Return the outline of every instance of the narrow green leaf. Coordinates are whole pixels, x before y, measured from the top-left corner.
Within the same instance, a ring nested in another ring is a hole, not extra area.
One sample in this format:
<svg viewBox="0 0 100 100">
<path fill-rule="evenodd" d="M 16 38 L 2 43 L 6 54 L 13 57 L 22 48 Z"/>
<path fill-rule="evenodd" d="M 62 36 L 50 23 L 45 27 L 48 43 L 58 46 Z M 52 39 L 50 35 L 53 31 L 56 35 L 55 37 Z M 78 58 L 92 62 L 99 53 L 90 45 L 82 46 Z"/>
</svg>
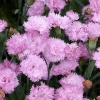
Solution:
<svg viewBox="0 0 100 100">
<path fill-rule="evenodd" d="M 94 68 L 95 61 L 91 61 L 84 74 L 84 76 L 87 80 L 88 79 L 91 77 L 92 72 Z"/>
<path fill-rule="evenodd" d="M 92 81 L 95 79 L 100 76 L 100 72 L 98 73 L 91 78 Z"/>
<path fill-rule="evenodd" d="M 19 11 L 19 9 L 16 9 L 14 13 L 15 14 L 17 14 Z"/>
<path fill-rule="evenodd" d="M 75 0 L 79 5 L 83 7 L 85 5 L 80 1 L 82 0 Z"/>
</svg>

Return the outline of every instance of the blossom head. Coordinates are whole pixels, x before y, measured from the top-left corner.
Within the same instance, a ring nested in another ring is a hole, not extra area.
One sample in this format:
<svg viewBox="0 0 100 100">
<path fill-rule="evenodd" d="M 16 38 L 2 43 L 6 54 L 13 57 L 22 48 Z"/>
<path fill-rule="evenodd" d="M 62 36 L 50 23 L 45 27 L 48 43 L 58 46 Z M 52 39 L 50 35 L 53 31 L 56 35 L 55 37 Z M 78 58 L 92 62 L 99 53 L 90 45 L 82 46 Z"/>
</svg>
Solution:
<svg viewBox="0 0 100 100">
<path fill-rule="evenodd" d="M 0 32 L 4 31 L 4 30 L 7 26 L 7 22 L 3 20 L 0 20 Z"/>
</svg>

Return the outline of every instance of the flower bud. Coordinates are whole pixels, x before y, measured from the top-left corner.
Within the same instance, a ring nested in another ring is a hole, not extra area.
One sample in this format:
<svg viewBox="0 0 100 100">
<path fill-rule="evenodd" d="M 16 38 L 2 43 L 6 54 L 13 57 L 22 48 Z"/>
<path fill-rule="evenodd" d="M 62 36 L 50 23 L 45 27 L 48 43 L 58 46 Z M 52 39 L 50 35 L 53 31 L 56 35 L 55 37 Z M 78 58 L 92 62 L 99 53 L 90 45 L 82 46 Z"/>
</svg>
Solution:
<svg viewBox="0 0 100 100">
<path fill-rule="evenodd" d="M 32 5 L 35 0 L 26 0 L 26 2 L 28 5 Z"/>
<path fill-rule="evenodd" d="M 14 28 L 11 27 L 9 30 L 9 33 L 10 35 L 18 33 L 18 31 Z"/>
<path fill-rule="evenodd" d="M 0 100 L 3 100 L 5 98 L 5 94 L 3 90 L 0 88 Z"/>
<path fill-rule="evenodd" d="M 55 28 L 56 36 L 59 37 L 61 36 L 61 29 L 58 27 Z"/>
<path fill-rule="evenodd" d="M 85 11 L 86 16 L 87 15 L 90 15 L 92 12 L 93 11 L 89 8 L 88 7 Z"/>
<path fill-rule="evenodd" d="M 90 80 L 87 80 L 83 81 L 83 84 L 86 89 L 90 89 L 92 85 L 92 82 Z"/>
<path fill-rule="evenodd" d="M 90 38 L 89 41 L 89 49 L 91 50 L 95 50 L 98 39 L 99 38 L 93 38 L 95 39 Z"/>
<path fill-rule="evenodd" d="M 99 100 L 100 100 L 100 96 L 97 96 L 96 99 Z"/>
</svg>

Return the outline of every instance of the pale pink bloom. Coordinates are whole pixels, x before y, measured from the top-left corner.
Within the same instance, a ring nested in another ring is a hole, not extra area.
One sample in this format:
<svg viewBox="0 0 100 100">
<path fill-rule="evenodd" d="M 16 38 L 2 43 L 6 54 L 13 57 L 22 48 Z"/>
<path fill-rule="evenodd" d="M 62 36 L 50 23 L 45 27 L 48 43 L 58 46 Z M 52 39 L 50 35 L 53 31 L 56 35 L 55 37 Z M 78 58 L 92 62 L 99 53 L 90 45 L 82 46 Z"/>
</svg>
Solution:
<svg viewBox="0 0 100 100">
<path fill-rule="evenodd" d="M 64 87 L 60 87 L 60 88 L 56 90 L 55 96 L 55 100 L 83 100 L 83 90 L 77 86 L 71 85 L 67 85 Z"/>
<path fill-rule="evenodd" d="M 38 81 L 47 77 L 47 72 L 48 74 L 47 69 L 48 71 L 47 66 L 44 60 L 38 56 L 34 55 L 31 55 L 29 56 L 24 60 L 21 62 L 21 69 L 22 73 L 26 75 L 26 76 L 30 78 L 30 80 L 34 82 Z"/>
<path fill-rule="evenodd" d="M 69 59 L 69 58 L 73 58 L 77 60 L 78 60 L 81 55 L 81 51 L 80 48 L 76 42 L 69 44 L 67 43 L 65 50 L 66 57 Z"/>
<path fill-rule="evenodd" d="M 21 60 L 27 57 L 28 56 L 34 54 L 32 55 L 36 54 L 34 55 L 39 55 L 40 53 L 44 51 L 45 43 L 47 39 L 41 36 L 34 36 L 36 37 L 31 37 L 32 41 L 30 44 L 31 45 L 28 45 L 27 49 L 22 52 L 23 53 L 18 54 L 19 59 L 21 59 Z M 29 34 L 28 35 L 30 38 Z"/>
<path fill-rule="evenodd" d="M 44 10 L 44 5 L 43 1 L 35 1 L 30 7 L 28 10 L 27 15 L 30 16 L 39 15 L 43 14 Z"/>
<path fill-rule="evenodd" d="M 74 69 L 78 66 L 78 62 L 74 59 L 66 59 L 66 60 L 59 62 L 61 63 L 57 65 L 53 65 L 51 69 L 51 73 L 50 71 L 51 75 L 57 76 L 58 75 L 63 75 L 70 74 L 72 70 L 76 70 Z"/>
<path fill-rule="evenodd" d="M 45 52 L 44 50 L 44 55 L 46 59 L 52 62 L 56 62 L 64 59 L 65 58 L 65 54 L 64 50 L 66 46 L 66 44 L 63 40 L 55 38 L 49 38 L 46 43 L 45 50 L 44 48 Z"/>
<path fill-rule="evenodd" d="M 18 75 L 20 74 L 20 65 L 16 64 L 18 63 L 11 62 L 7 59 L 5 59 L 3 63 L 0 63 L 0 70 L 7 68 L 15 72 L 17 76 Z"/>
<path fill-rule="evenodd" d="M 31 40 L 31 39 L 26 36 L 28 35 L 24 34 L 23 35 L 18 33 L 18 34 L 13 35 L 10 39 L 7 40 L 6 44 L 8 53 L 11 54 L 15 55 L 20 53 L 24 51 L 28 46 L 29 44 L 30 46 Z"/>
<path fill-rule="evenodd" d="M 40 84 L 42 85 L 34 87 L 34 85 L 32 86 L 29 97 L 29 100 L 54 100 L 54 88 L 52 88 L 48 86 L 43 83 Z"/>
<path fill-rule="evenodd" d="M 84 27 L 85 25 L 78 21 L 76 21 L 72 23 L 68 28 L 67 30 L 66 28 L 65 34 L 68 35 L 69 39 L 73 41 L 82 40 L 84 42 L 88 40 L 88 34 L 84 31 Z"/>
<path fill-rule="evenodd" d="M 67 12 L 66 11 L 66 16 L 68 16 L 72 21 L 80 19 L 79 18 L 79 17 L 78 13 L 75 12 L 71 10 Z"/>
<path fill-rule="evenodd" d="M 70 74 L 66 77 L 65 77 L 60 80 L 60 84 L 64 87 L 66 87 L 66 85 L 71 85 L 76 86 L 83 89 L 84 88 L 83 84 L 82 84 L 85 79 L 81 76 L 75 73 L 72 73 Z"/>
<path fill-rule="evenodd" d="M 49 30 L 50 28 L 49 23 L 47 18 L 43 16 L 33 16 L 29 17 L 27 22 L 24 22 L 23 26 L 25 27 L 25 31 L 28 33 L 33 33 L 35 36 L 36 34 L 39 35 L 37 34 L 49 36 Z"/>
<path fill-rule="evenodd" d="M 51 27 L 58 27 L 64 29 L 68 28 L 69 24 L 72 22 L 69 17 L 65 16 L 61 16 L 60 14 L 56 14 L 52 12 L 53 13 L 49 13 L 48 19 Z"/>
<path fill-rule="evenodd" d="M 45 0 L 45 4 L 47 5 L 50 10 L 50 12 L 58 11 L 58 12 L 62 11 L 60 10 L 63 9 L 66 4 L 64 0 Z"/>
<path fill-rule="evenodd" d="M 86 46 L 86 44 L 81 43 L 80 42 L 78 46 L 80 47 L 81 55 L 79 56 L 86 59 L 89 58 L 89 54 L 88 50 Z"/>
<path fill-rule="evenodd" d="M 88 37 L 93 39 L 99 37 L 100 37 L 100 24 L 91 22 L 89 22 L 86 27 L 85 32 L 88 33 Z"/>
<path fill-rule="evenodd" d="M 2 20 L 0 20 L 0 32 L 4 31 L 4 29 L 8 26 L 6 21 Z"/>
<path fill-rule="evenodd" d="M 0 89 L 1 87 L 4 92 L 9 94 L 13 92 L 14 90 L 19 84 L 17 77 L 15 72 L 7 68 L 0 70 Z"/>
<path fill-rule="evenodd" d="M 92 59 L 95 60 L 95 66 L 100 69 L 100 48 L 98 48 L 97 51 L 96 51 L 91 55 L 93 56 Z"/>
</svg>

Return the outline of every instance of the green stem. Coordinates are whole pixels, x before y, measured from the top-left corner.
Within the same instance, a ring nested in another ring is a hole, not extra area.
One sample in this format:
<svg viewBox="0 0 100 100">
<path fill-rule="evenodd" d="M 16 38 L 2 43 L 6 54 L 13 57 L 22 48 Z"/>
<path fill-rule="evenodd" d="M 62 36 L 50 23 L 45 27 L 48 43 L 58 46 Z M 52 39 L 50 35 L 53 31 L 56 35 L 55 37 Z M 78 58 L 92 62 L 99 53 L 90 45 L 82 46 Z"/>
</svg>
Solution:
<svg viewBox="0 0 100 100">
<path fill-rule="evenodd" d="M 50 70 L 52 67 L 53 63 L 51 61 L 48 68 L 48 76 L 47 85 L 49 86 L 50 74 Z"/>
</svg>

